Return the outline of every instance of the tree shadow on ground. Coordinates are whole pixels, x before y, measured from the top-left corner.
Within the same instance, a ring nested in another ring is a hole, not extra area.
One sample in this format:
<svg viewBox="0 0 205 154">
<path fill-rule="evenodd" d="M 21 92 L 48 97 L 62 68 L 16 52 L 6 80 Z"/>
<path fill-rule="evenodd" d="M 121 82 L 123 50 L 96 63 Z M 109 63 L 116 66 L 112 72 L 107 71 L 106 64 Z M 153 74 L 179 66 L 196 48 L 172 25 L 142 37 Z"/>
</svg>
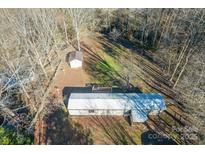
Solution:
<svg viewBox="0 0 205 154">
<path fill-rule="evenodd" d="M 96 125 L 100 127 L 102 132 L 106 135 L 105 136 L 115 144 L 120 145 L 137 144 L 134 140 L 132 136 L 130 136 L 128 129 L 127 131 L 123 123 L 119 122 L 119 120 L 112 116 L 93 116 L 89 118 L 91 122 L 92 122 Z"/>
<path fill-rule="evenodd" d="M 166 136 L 161 135 L 153 131 L 149 131 L 151 130 L 148 131 L 141 134 L 141 143 L 144 145 L 177 145 L 177 143 L 170 138 Z"/>
<path fill-rule="evenodd" d="M 97 54 L 90 48 L 86 45 L 87 44 L 82 43 L 82 49 L 87 57 L 84 59 L 85 67 L 86 70 L 96 82 L 102 84 L 100 85 L 109 86 L 116 86 L 122 89 L 128 89 L 126 90 L 133 89 L 131 90 L 135 89 L 136 90 L 132 92 L 136 92 L 141 93 L 140 89 L 131 84 L 130 82 L 128 83 L 127 79 L 123 76 L 122 76 L 120 72 L 115 70 L 109 63 Z M 114 50 L 112 49 L 110 48 L 110 50 Z"/>
<path fill-rule="evenodd" d="M 46 125 L 46 142 L 47 144 L 58 145 L 72 144 L 76 145 L 83 144 L 93 144 L 93 142 L 91 138 L 90 137 L 90 131 L 88 130 L 83 129 L 83 128 L 80 124 L 76 123 L 71 123 L 70 119 L 68 117 L 68 113 L 63 111 L 62 109 L 58 109 L 51 114 L 45 119 Z"/>
<path fill-rule="evenodd" d="M 180 102 L 184 102 L 183 98 L 181 96 L 180 92 L 175 89 L 173 89 L 173 82 L 169 82 L 169 77 L 164 73 L 163 69 L 165 68 L 165 64 L 160 60 L 162 59 L 157 58 L 153 52 L 144 50 L 142 47 L 133 43 L 128 40 L 124 39 L 119 39 L 115 40 L 111 39 L 108 35 L 104 35 L 104 36 L 99 38 L 100 42 L 105 50 L 103 50 L 112 56 L 117 58 L 122 53 L 116 52 L 109 52 L 114 48 L 110 45 L 114 45 L 117 48 L 121 50 L 129 49 L 131 52 L 135 53 L 135 57 L 137 62 L 134 64 L 138 67 L 143 71 L 143 76 L 145 77 L 138 76 L 138 74 L 135 75 L 139 77 L 147 84 L 147 85 L 158 91 L 162 93 L 176 102 L 179 106 L 183 107 L 183 103 Z"/>
<path fill-rule="evenodd" d="M 122 76 L 114 69 L 103 59 L 98 55 L 95 53 L 84 44 L 83 43 L 82 49 L 87 56 L 84 61 L 86 67 L 86 71 L 90 74 L 93 79 L 107 86 L 116 85 L 121 85 L 121 82 Z"/>
<path fill-rule="evenodd" d="M 103 35 L 103 36 L 106 40 L 106 41 L 102 41 L 101 43 L 105 49 L 108 49 L 105 51 L 109 51 L 108 52 L 112 50 L 109 46 L 109 44 L 113 44 L 115 46 L 120 49 L 124 49 L 125 48 L 131 50 L 136 53 L 142 56 L 144 56 L 144 58 L 150 61 L 155 64 L 160 65 L 159 61 L 155 61 L 153 58 L 153 57 L 152 53 L 145 50 L 143 48 L 140 44 L 132 43 L 131 41 L 121 38 L 120 38 L 116 40 L 114 40 L 107 35 Z M 104 43 L 107 41 L 108 43 Z M 113 52 L 110 52 L 111 53 L 113 54 Z"/>
<path fill-rule="evenodd" d="M 182 120 L 183 119 L 179 118 L 179 114 L 174 111 L 174 112 L 169 109 L 166 110 L 156 117 L 150 116 L 149 115 L 149 120 L 145 122 L 146 127 L 151 131 L 154 131 L 155 133 L 162 134 L 167 138 L 172 140 L 177 144 L 196 144 L 196 141 L 191 138 L 184 137 L 186 136 L 186 133 L 183 132 L 184 129 L 188 128 L 192 128 L 192 127 L 191 123 L 188 123 L 188 121 Z M 175 115 L 178 114 L 177 116 Z M 158 135 L 153 135 L 156 136 Z M 160 138 L 161 140 L 161 137 Z"/>
</svg>

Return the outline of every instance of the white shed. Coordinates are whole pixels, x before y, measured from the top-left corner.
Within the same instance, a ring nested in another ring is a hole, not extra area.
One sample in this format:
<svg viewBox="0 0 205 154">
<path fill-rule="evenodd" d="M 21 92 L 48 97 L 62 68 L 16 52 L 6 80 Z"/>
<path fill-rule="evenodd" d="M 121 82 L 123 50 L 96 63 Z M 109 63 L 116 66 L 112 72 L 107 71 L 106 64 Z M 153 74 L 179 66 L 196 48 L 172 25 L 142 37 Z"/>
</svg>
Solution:
<svg viewBox="0 0 205 154">
<path fill-rule="evenodd" d="M 69 55 L 69 63 L 71 68 L 78 68 L 82 67 L 83 59 L 83 55 L 81 51 L 74 51 L 76 52 L 71 52 Z"/>
<path fill-rule="evenodd" d="M 71 93 L 70 97 L 68 101 L 68 110 L 70 115 L 84 116 L 89 115 L 118 115 L 125 116 L 127 115 L 131 117 L 131 121 L 134 122 L 143 122 L 147 120 L 148 118 L 148 114 L 151 113 L 156 112 L 156 114 L 166 109 L 165 102 L 164 104 L 163 97 L 159 94 L 149 94 L 129 93 Z"/>
</svg>

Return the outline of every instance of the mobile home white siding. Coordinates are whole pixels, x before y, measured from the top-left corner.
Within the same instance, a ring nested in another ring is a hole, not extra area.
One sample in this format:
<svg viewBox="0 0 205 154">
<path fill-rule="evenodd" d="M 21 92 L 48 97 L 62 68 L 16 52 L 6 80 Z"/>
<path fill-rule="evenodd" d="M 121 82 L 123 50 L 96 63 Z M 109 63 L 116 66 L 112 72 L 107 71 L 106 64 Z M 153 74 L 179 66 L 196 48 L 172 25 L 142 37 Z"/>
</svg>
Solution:
<svg viewBox="0 0 205 154">
<path fill-rule="evenodd" d="M 123 116 L 125 112 L 123 111 L 125 110 L 107 110 L 109 109 L 103 110 L 104 109 L 100 110 L 95 110 L 94 108 L 94 112 L 90 112 L 88 109 L 84 110 L 74 110 L 70 109 L 69 112 L 70 115 L 116 115 Z"/>
<path fill-rule="evenodd" d="M 78 116 L 82 115 L 117 115 L 121 116 L 124 115 L 124 116 L 129 114 L 131 116 L 131 120 L 134 122 L 143 122 L 148 119 L 147 118 L 147 114 L 152 113 L 159 112 L 166 109 L 166 107 L 161 95 L 157 94 L 148 94 L 128 93 L 71 93 L 70 97 L 68 101 L 68 110 L 70 115 L 74 115 Z"/>
</svg>

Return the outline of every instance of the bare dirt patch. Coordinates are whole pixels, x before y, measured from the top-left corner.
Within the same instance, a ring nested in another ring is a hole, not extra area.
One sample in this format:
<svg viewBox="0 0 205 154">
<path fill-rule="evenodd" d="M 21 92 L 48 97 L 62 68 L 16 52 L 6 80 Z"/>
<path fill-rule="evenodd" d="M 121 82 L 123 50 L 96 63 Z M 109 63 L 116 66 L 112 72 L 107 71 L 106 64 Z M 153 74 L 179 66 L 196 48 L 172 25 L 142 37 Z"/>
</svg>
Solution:
<svg viewBox="0 0 205 154">
<path fill-rule="evenodd" d="M 71 69 L 67 62 L 63 62 L 61 66 L 59 67 L 61 67 L 56 77 L 55 81 L 55 85 L 60 89 L 61 89 L 67 86 L 70 87 L 84 87 L 86 83 L 87 83 L 89 79 L 87 75 L 83 69 L 81 68 L 75 69 Z"/>
<path fill-rule="evenodd" d="M 62 94 L 64 87 L 85 87 L 85 84 L 89 82 L 89 77 L 85 71 L 84 68 L 71 69 L 70 65 L 69 67 L 68 57 L 67 57 L 69 52 L 75 51 L 75 49 L 71 47 L 70 48 L 63 50 L 65 51 L 61 53 L 62 62 L 60 66 L 60 68 L 57 73 L 54 81 L 52 93 L 53 93 L 59 97 L 62 97 Z"/>
<path fill-rule="evenodd" d="M 124 117 L 118 116 L 88 116 L 84 117 L 80 116 L 82 117 L 72 117 L 72 122 L 74 123 L 78 123 L 83 126 L 83 128 L 88 130 L 91 132 L 91 136 L 94 143 L 95 144 L 141 144 L 141 133 L 142 133 L 147 130 L 145 125 L 141 124 L 132 127 Z"/>
</svg>

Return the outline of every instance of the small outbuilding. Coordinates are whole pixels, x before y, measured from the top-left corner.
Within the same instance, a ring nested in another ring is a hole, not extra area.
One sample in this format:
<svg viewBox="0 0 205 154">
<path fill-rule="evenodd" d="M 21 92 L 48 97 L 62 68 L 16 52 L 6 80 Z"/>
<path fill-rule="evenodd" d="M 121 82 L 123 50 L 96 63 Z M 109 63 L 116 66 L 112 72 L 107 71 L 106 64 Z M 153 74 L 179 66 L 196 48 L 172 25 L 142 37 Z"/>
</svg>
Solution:
<svg viewBox="0 0 205 154">
<path fill-rule="evenodd" d="M 158 114 L 162 111 L 166 109 L 165 103 L 162 96 L 160 94 L 128 93 L 71 93 L 68 102 L 68 110 L 70 115 L 78 116 L 95 115 L 111 115 L 130 116 L 131 123 L 133 124 L 139 122 L 145 122 L 148 118 L 148 116 L 151 112 L 153 114 Z"/>
<path fill-rule="evenodd" d="M 80 51 L 73 51 L 75 52 L 71 52 L 69 55 L 69 63 L 71 68 L 78 68 L 82 67 L 83 59 L 83 53 Z"/>
</svg>

